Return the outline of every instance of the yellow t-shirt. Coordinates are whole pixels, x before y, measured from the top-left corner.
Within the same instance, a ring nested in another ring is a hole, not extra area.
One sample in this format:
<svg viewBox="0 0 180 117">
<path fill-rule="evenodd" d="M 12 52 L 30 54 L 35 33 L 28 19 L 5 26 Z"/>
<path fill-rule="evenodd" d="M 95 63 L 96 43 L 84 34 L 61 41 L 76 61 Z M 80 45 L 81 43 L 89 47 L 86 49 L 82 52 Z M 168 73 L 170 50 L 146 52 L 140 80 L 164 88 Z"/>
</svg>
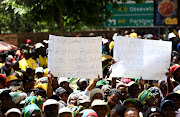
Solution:
<svg viewBox="0 0 180 117">
<path fill-rule="evenodd" d="M 3 64 L 4 63 L 0 63 L 0 68 Z"/>
<path fill-rule="evenodd" d="M 38 59 L 37 57 L 37 59 L 39 62 L 39 66 L 45 68 L 47 68 L 47 62 L 48 60 L 46 56 L 42 57 L 40 54 Z"/>
<path fill-rule="evenodd" d="M 26 71 L 26 69 L 30 67 L 34 69 L 35 70 L 37 68 L 36 61 L 31 58 L 30 58 L 27 60 L 24 58 L 20 60 L 19 63 L 19 68 L 20 66 L 21 70 Z"/>
<path fill-rule="evenodd" d="M 137 33 L 132 33 L 128 36 L 132 38 L 137 38 Z"/>
<path fill-rule="evenodd" d="M 114 47 L 114 41 L 111 41 L 109 45 L 109 49 L 112 50 Z"/>
</svg>

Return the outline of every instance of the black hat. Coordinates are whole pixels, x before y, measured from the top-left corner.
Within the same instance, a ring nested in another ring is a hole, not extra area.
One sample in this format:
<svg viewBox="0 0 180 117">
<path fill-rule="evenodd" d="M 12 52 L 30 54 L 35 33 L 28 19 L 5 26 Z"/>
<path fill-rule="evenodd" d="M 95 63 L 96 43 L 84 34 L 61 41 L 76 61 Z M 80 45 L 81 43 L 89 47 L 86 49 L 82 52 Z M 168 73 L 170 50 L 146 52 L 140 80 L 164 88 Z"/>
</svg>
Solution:
<svg viewBox="0 0 180 117">
<path fill-rule="evenodd" d="M 161 109 L 166 105 L 170 106 L 171 105 L 173 107 L 175 107 L 175 105 L 173 101 L 169 100 L 164 100 L 160 103 L 160 107 Z"/>
<path fill-rule="evenodd" d="M 159 112 L 162 116 L 163 114 L 163 117 L 164 117 L 164 112 L 158 107 L 151 107 L 145 112 L 144 117 L 149 117 L 150 114 L 155 112 Z"/>
</svg>

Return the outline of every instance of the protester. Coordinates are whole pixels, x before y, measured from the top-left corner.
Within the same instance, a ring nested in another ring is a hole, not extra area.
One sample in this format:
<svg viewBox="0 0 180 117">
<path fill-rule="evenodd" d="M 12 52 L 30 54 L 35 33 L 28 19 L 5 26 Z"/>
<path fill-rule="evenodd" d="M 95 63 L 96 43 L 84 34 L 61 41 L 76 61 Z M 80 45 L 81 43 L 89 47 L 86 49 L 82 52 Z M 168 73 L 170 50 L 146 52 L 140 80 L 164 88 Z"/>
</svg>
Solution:
<svg viewBox="0 0 180 117">
<path fill-rule="evenodd" d="M 0 73 L 4 74 L 5 76 L 9 76 L 13 71 L 11 66 L 12 64 L 12 58 L 11 57 L 7 57 L 5 60 L 4 64 L 0 67 Z"/>
<path fill-rule="evenodd" d="M 8 110 L 5 114 L 6 117 L 21 117 L 22 113 L 21 112 L 18 108 L 12 108 Z"/>
<path fill-rule="evenodd" d="M 124 117 L 133 117 L 131 116 L 135 117 L 139 117 L 139 111 L 137 109 L 133 108 L 130 108 L 126 110 L 124 114 Z"/>
<path fill-rule="evenodd" d="M 58 111 L 59 117 L 74 117 L 72 115 L 72 111 L 68 108 L 67 107 L 59 109 L 59 113 Z"/>
<path fill-rule="evenodd" d="M 90 107 L 90 109 L 92 109 L 97 113 L 98 117 L 104 117 L 108 115 L 109 115 L 109 114 L 111 110 L 109 106 L 108 106 L 106 102 L 104 102 L 104 100 L 97 99 L 93 101 Z"/>
<path fill-rule="evenodd" d="M 112 110 L 113 106 L 114 108 L 116 104 L 118 104 L 121 96 L 121 92 L 117 89 L 113 88 L 115 89 L 111 89 L 110 91 L 107 99 L 107 103 Z"/>
<path fill-rule="evenodd" d="M 112 109 L 110 115 L 110 117 L 124 117 L 124 114 L 127 109 L 126 107 L 120 104 L 118 104 L 113 108 Z"/>
<path fill-rule="evenodd" d="M 56 100 L 52 99 L 50 99 L 46 100 L 43 104 L 43 117 L 58 117 L 58 114 L 59 104 Z"/>
<path fill-rule="evenodd" d="M 175 105 L 173 101 L 169 100 L 165 100 L 161 102 L 160 107 L 164 112 L 165 117 L 175 117 Z"/>
<path fill-rule="evenodd" d="M 136 34 L 135 29 L 132 29 L 130 34 L 129 37 L 133 38 L 137 38 L 137 32 Z"/>
<path fill-rule="evenodd" d="M 39 107 L 35 104 L 31 104 L 31 105 L 26 106 L 24 110 L 23 109 L 24 117 L 42 117 L 42 113 Z"/>
<path fill-rule="evenodd" d="M 152 107 L 150 108 L 145 112 L 144 117 L 164 117 L 164 113 L 160 108 L 156 107 Z"/>
<path fill-rule="evenodd" d="M 23 53 L 24 58 L 19 61 L 19 68 L 20 66 L 21 70 L 25 71 L 27 70 L 25 69 L 30 67 L 34 69 L 35 70 L 37 68 L 36 61 L 31 58 L 30 59 L 30 55 L 29 50 L 24 50 Z"/>
</svg>

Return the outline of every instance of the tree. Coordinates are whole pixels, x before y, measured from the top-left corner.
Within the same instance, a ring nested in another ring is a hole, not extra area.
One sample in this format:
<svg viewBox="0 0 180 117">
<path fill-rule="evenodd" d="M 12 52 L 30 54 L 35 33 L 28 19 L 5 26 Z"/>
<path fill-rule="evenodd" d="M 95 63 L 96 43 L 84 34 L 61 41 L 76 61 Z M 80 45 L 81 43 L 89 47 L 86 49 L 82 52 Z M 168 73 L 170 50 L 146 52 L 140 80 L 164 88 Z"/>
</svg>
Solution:
<svg viewBox="0 0 180 117">
<path fill-rule="evenodd" d="M 93 26 L 103 22 L 104 20 L 103 15 L 106 14 L 106 18 L 108 18 L 112 15 L 111 11 L 107 11 L 106 5 L 111 4 L 113 4 L 114 8 L 118 8 L 117 1 L 113 0 L 4 0 L 2 3 L 6 5 L 6 9 L 13 9 L 15 14 L 17 13 L 23 17 L 30 20 L 31 22 L 35 24 L 38 22 L 46 22 L 48 25 L 57 24 L 58 26 L 59 31 L 60 35 L 63 35 L 63 27 L 66 25 L 75 25 L 83 24 L 87 26 Z M 139 3 L 146 1 L 144 0 L 133 0 Z M 128 0 L 117 0 L 119 1 L 123 1 L 124 3 Z"/>
</svg>

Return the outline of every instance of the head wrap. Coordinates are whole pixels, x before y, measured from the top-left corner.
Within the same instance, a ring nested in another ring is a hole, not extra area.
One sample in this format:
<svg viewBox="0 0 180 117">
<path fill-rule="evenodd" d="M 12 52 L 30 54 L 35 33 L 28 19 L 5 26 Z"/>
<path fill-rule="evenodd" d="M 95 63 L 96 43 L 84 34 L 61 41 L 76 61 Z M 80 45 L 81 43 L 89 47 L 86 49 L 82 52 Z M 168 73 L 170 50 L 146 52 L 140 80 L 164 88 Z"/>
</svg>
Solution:
<svg viewBox="0 0 180 117">
<path fill-rule="evenodd" d="M 146 104 L 146 100 L 147 101 L 153 96 L 154 98 L 154 96 L 149 90 L 145 90 L 142 92 L 141 93 L 138 97 L 141 102 L 142 105 L 145 105 Z"/>
<path fill-rule="evenodd" d="M 25 102 L 25 106 L 32 104 L 36 104 L 38 106 L 42 104 L 43 102 L 41 96 L 31 96 L 33 97 L 29 97 L 27 101 Z"/>
<path fill-rule="evenodd" d="M 35 104 L 31 104 L 31 105 L 26 106 L 24 110 L 23 109 L 24 117 L 30 117 L 33 112 L 36 111 L 40 111 L 40 112 L 42 116 L 42 113 L 39 107 Z"/>
<path fill-rule="evenodd" d="M 97 113 L 92 109 L 86 109 L 81 117 L 86 117 L 90 115 L 93 115 L 94 117 L 98 117 Z"/>
</svg>

